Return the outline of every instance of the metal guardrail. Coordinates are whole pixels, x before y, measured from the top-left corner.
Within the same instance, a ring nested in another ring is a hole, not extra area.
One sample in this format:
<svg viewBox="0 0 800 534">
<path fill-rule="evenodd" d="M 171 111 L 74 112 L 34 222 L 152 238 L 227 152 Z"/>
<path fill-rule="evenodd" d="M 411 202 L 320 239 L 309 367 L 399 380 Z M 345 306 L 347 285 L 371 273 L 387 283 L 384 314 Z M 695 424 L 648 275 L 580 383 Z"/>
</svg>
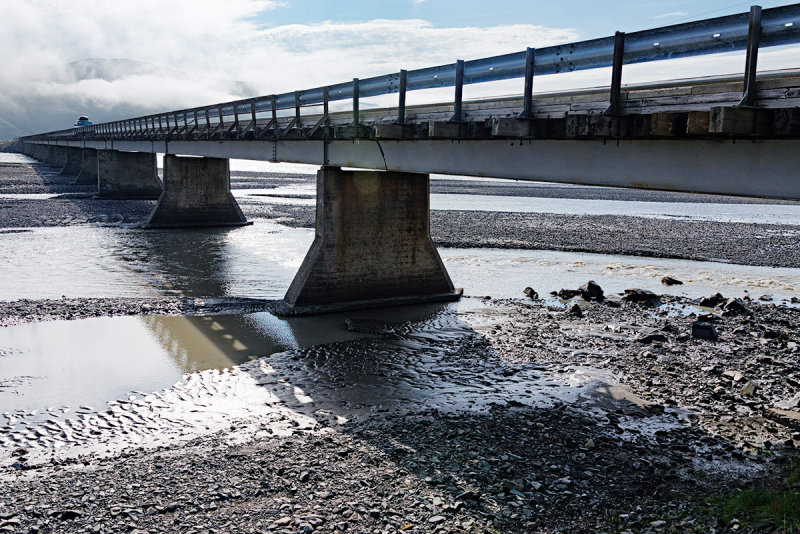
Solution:
<svg viewBox="0 0 800 534">
<path fill-rule="evenodd" d="M 300 124 L 300 108 L 323 105 L 323 117 L 314 128 L 319 128 L 327 118 L 329 102 L 352 99 L 353 103 L 353 122 L 358 126 L 359 98 L 399 93 L 398 122 L 403 124 L 405 117 L 405 96 L 407 91 L 455 86 L 454 121 L 461 121 L 461 98 L 463 85 L 519 78 L 525 78 L 523 119 L 530 116 L 534 76 L 612 66 L 612 77 L 609 113 L 618 113 L 622 65 L 742 50 L 747 50 L 744 94 L 741 105 L 753 105 L 755 96 L 754 87 L 758 48 L 800 43 L 800 3 L 765 10 L 753 5 L 750 12 L 630 33 L 618 32 L 613 36 L 496 56 L 395 73 L 321 87 L 151 115 L 47 133 L 26 138 L 57 137 L 62 136 L 115 138 L 146 135 L 184 136 L 223 137 L 235 130 L 236 137 L 264 138 L 266 134 L 279 135 L 277 111 L 295 109 L 295 115 L 286 130 Z M 259 127 L 258 119 L 271 119 L 265 127 Z M 243 117 L 247 124 L 243 132 L 240 126 Z"/>
</svg>

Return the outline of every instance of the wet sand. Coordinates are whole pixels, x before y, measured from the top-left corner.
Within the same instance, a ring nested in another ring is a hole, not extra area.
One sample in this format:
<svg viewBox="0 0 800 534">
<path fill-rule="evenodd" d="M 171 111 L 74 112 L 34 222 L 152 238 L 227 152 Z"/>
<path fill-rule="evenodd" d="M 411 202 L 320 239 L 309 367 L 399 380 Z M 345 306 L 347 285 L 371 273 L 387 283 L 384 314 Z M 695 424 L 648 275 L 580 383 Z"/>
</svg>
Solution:
<svg viewBox="0 0 800 534">
<path fill-rule="evenodd" d="M 720 518 L 720 512 L 697 503 L 747 487 L 778 487 L 800 442 L 800 374 L 798 370 L 799 310 L 758 301 L 700 302 L 684 298 L 607 295 L 604 300 L 522 298 L 473 300 L 461 308 L 444 307 L 420 320 L 401 323 L 355 320 L 346 325 L 366 338 L 270 354 L 228 369 L 189 373 L 174 386 L 109 403 L 108 408 L 54 407 L 46 413 L 8 412 L 0 422 L 0 532 L 249 531 L 302 532 L 446 532 L 749 531 L 749 525 Z M 614 217 L 555 216 L 464 212 L 433 212 L 433 233 L 438 242 L 473 247 L 547 248 L 708 259 L 728 256 L 742 263 L 799 267 L 794 227 L 772 227 Z M 70 299 L 0 303 L 1 324 L 116 314 L 211 314 L 256 311 L 263 302 L 156 297 L 149 299 Z M 136 222 L 151 204 L 68 199 L 0 201 L 0 225 L 11 231 L 28 226 Z M 246 216 L 270 218 L 289 225 L 308 226 L 309 208 L 244 203 Z M 70 189 L 43 171 L 25 170 L 14 191 L 63 193 Z M 308 183 L 309 177 L 260 177 L 248 174 L 232 178 L 244 185 Z M 544 296 L 557 288 L 535 287 Z"/>
</svg>

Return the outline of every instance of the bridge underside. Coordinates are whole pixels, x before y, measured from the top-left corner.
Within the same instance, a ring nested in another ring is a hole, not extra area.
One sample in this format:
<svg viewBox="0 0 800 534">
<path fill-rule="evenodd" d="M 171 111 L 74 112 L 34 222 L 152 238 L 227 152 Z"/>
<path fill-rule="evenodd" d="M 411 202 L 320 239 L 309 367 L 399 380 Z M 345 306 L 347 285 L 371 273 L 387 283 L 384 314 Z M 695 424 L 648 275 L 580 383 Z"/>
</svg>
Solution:
<svg viewBox="0 0 800 534">
<path fill-rule="evenodd" d="M 800 139 L 752 139 L 557 140 L 545 139 L 493 140 L 412 140 L 366 139 L 322 141 L 309 140 L 139 141 L 49 141 L 51 146 L 84 146 L 88 148 L 226 158 L 289 162 L 403 172 L 452 174 L 580 184 L 780 198 L 800 199 Z"/>
</svg>

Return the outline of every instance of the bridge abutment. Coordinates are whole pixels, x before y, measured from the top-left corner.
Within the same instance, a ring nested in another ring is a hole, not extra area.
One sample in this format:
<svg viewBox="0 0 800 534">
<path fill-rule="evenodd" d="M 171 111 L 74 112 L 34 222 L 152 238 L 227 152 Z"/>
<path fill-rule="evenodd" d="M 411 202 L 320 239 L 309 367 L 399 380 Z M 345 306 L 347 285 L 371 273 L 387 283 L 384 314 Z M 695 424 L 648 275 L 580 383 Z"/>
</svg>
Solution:
<svg viewBox="0 0 800 534">
<path fill-rule="evenodd" d="M 286 315 L 297 315 L 406 304 L 458 300 L 462 291 L 455 289 L 430 237 L 429 178 L 427 174 L 375 171 L 344 171 L 337 167 L 322 167 L 317 176 L 316 234 L 314 241 L 277 312 Z"/>
<path fill-rule="evenodd" d="M 163 183 L 163 191 L 155 208 L 143 226 L 147 228 L 170 227 L 191 227 L 238 226 L 249 224 L 240 209 L 230 190 L 229 160 L 225 158 L 195 157 L 182 157 L 168 154 L 164 156 Z"/>
<path fill-rule="evenodd" d="M 157 167 L 156 154 L 139 152 L 125 152 L 114 150 L 97 150 L 97 168 L 98 192 L 95 198 L 114 199 L 158 199 L 162 192 L 162 186 L 157 174 Z"/>
</svg>

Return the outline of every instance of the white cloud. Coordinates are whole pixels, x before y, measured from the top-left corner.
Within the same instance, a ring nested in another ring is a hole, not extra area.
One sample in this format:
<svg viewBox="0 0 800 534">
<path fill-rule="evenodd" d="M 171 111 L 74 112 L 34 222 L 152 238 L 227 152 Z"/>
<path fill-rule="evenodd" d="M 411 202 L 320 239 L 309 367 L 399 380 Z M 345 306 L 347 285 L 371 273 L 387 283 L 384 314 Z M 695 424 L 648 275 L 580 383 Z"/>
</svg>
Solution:
<svg viewBox="0 0 800 534">
<path fill-rule="evenodd" d="M 139 0 L 135 2 L 109 2 L 102 0 L 0 0 L 4 21 L 0 39 L 0 53 L 4 59 L 0 75 L 0 119 L 18 128 L 0 127 L 0 136 L 63 126 L 67 117 L 86 112 L 99 120 L 134 113 L 199 105 L 232 99 L 317 86 L 409 68 L 451 62 L 458 57 L 468 59 L 577 39 L 575 31 L 522 24 L 496 27 L 438 28 L 422 20 L 376 20 L 365 22 L 261 27 L 254 22 L 254 15 L 265 17 L 281 3 L 259 0 L 231 0 L 222 5 L 214 0 Z M 107 69 L 118 70 L 108 62 L 101 62 L 104 68 L 94 68 L 90 62 L 68 65 L 86 58 L 123 58 L 140 62 L 140 67 L 129 73 L 119 72 L 108 75 Z M 80 79 L 75 70 L 93 73 L 96 79 Z M 230 80 L 242 80 L 247 86 L 235 86 Z"/>
<path fill-rule="evenodd" d="M 650 19 L 661 19 L 677 17 L 686 17 L 688 14 L 688 12 L 680 11 L 676 11 L 674 12 L 670 12 L 652 16 L 648 17 Z"/>
<path fill-rule="evenodd" d="M 522 24 L 488 27 L 439 28 L 423 20 L 377 20 L 353 23 L 330 22 L 264 27 L 254 23 L 254 15 L 264 18 L 281 3 L 261 0 L 230 0 L 222 6 L 215 0 L 139 0 L 135 2 L 109 2 L 102 0 L 0 0 L 0 11 L 4 16 L 0 47 L 3 63 L 0 73 L 0 138 L 69 126 L 77 115 L 86 113 L 98 121 L 312 87 L 392 72 L 482 57 L 578 40 L 580 36 L 573 30 Z M 741 71 L 743 57 L 699 58 L 626 67 L 624 80 L 668 78 Z M 603 69 L 536 79 L 537 91 L 608 84 L 608 75 Z M 521 93 L 521 79 L 465 89 L 465 97 Z M 797 65 L 790 53 L 764 51 L 760 55 L 760 67 Z M 446 99 L 452 95 L 452 89 L 431 92 L 425 98 Z M 409 103 L 419 101 L 422 95 L 409 94 Z M 392 104 L 396 96 L 377 100 Z M 112 61 L 85 58 L 117 58 Z"/>
</svg>

